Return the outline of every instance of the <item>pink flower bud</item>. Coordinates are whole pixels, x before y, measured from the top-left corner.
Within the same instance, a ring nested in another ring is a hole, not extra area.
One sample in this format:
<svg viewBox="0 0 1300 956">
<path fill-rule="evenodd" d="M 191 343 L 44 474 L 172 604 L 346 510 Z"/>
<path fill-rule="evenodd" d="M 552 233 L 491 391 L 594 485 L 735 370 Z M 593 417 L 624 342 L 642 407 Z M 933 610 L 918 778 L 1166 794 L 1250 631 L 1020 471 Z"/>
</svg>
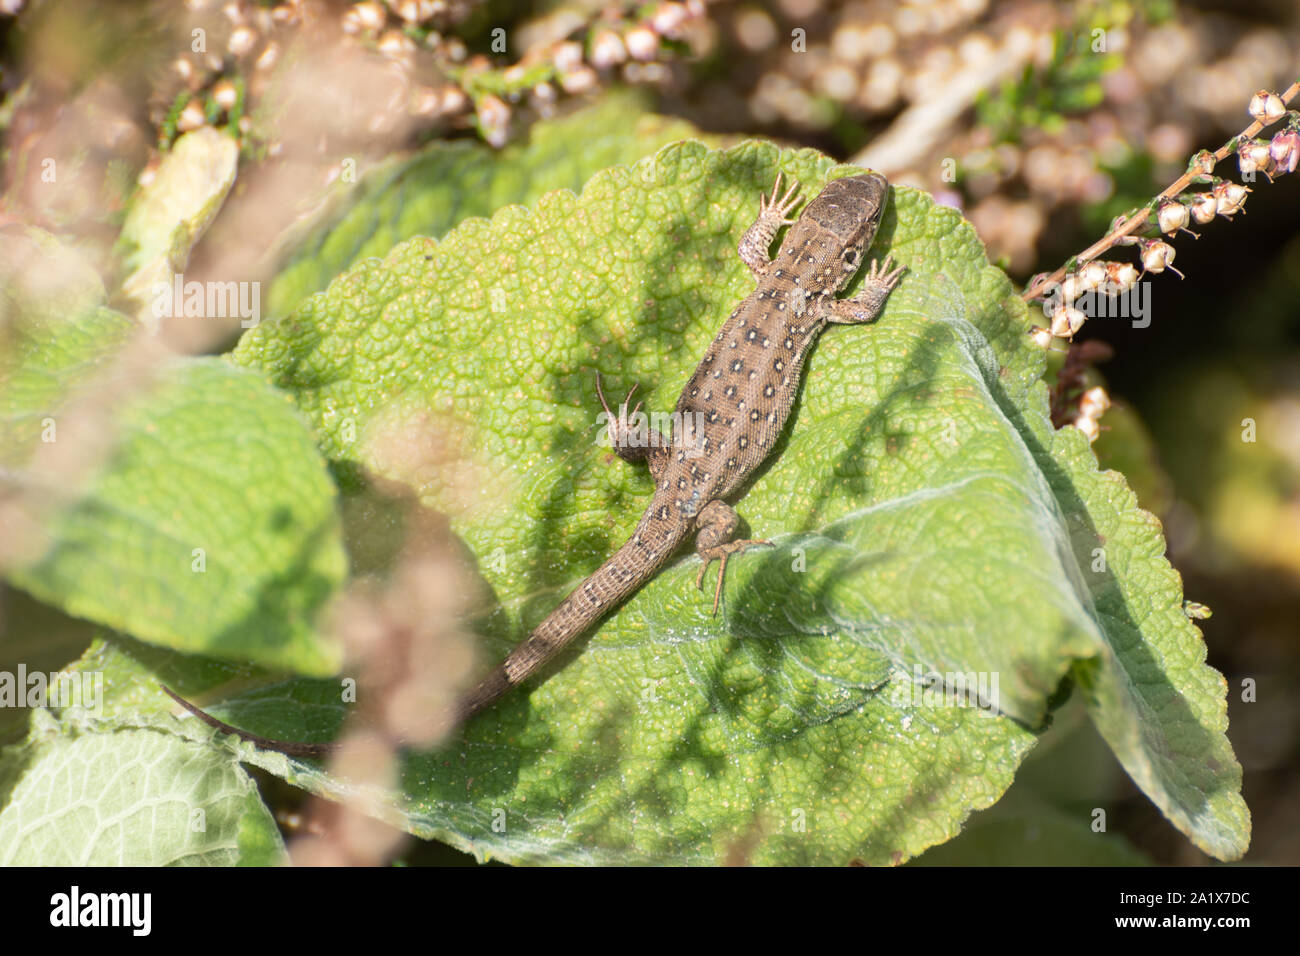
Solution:
<svg viewBox="0 0 1300 956">
<path fill-rule="evenodd" d="M 1276 134 L 1269 145 L 1269 153 L 1279 175 L 1294 172 L 1300 159 L 1300 132 L 1293 129 Z"/>
</svg>

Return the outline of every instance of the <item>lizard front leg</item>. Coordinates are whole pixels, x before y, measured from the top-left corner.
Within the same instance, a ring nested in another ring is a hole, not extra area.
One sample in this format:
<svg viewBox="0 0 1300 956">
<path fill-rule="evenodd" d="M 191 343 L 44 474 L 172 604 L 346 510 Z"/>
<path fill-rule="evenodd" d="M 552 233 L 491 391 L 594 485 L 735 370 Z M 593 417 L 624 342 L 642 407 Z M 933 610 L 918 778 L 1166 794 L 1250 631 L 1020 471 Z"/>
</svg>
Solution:
<svg viewBox="0 0 1300 956">
<path fill-rule="evenodd" d="M 873 260 L 860 292 L 852 298 L 831 301 L 827 316 L 829 322 L 840 324 L 858 324 L 874 321 L 879 315 L 889 294 L 898 282 L 907 267 L 901 265 L 891 271 L 892 256 L 887 256 L 882 265 L 879 261 Z"/>
<path fill-rule="evenodd" d="M 653 478 L 659 482 L 670 457 L 670 439 L 656 429 L 647 425 L 644 429 L 634 428 L 629 420 L 635 418 L 642 405 L 640 400 L 629 415 L 627 405 L 636 389 L 636 385 L 632 386 L 620 407 L 617 415 L 610 410 L 602 391 L 599 372 L 596 379 L 597 394 L 606 417 L 606 426 L 612 448 L 621 458 L 631 463 L 647 462 Z"/>
<path fill-rule="evenodd" d="M 783 225 L 792 225 L 796 221 L 786 217 L 799 202 L 797 194 L 799 186 L 796 181 L 783 196 L 778 199 L 782 176 L 778 174 L 772 193 L 770 197 L 760 195 L 760 214 L 744 235 L 738 247 L 739 256 L 757 277 L 763 277 L 771 263 L 770 248 L 776 234 Z"/>
<path fill-rule="evenodd" d="M 740 519 L 737 514 L 726 502 L 715 498 L 703 508 L 697 518 L 696 550 L 703 561 L 696 582 L 697 588 L 702 588 L 705 574 L 713 559 L 719 559 L 720 563 L 712 611 L 716 617 L 727 561 L 731 555 L 752 546 L 773 544 L 768 540 L 756 539 L 730 540 Z"/>
</svg>

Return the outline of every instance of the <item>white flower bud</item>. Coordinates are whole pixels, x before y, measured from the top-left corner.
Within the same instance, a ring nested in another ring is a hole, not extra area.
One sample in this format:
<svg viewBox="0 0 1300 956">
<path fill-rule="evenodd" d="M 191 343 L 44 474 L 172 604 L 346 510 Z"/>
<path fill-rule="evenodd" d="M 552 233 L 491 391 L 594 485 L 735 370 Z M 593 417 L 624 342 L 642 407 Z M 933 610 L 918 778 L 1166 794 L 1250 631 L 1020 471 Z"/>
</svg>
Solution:
<svg viewBox="0 0 1300 956">
<path fill-rule="evenodd" d="M 1203 192 L 1192 195 L 1190 207 L 1191 216 L 1199 224 L 1205 225 L 1212 220 L 1218 211 L 1218 202 L 1215 196 L 1209 192 Z"/>
<path fill-rule="evenodd" d="M 1176 200 L 1166 198 L 1159 203 L 1157 214 L 1157 220 L 1160 231 L 1165 234 L 1169 235 L 1187 227 L 1190 220 L 1188 208 Z"/>
<path fill-rule="evenodd" d="M 624 38 L 627 49 L 633 59 L 641 61 L 649 61 L 654 59 L 659 49 L 659 38 L 653 31 L 643 26 L 639 26 L 630 30 Z"/>
<path fill-rule="evenodd" d="M 1142 261 L 1144 269 L 1149 272 L 1159 273 L 1171 266 L 1175 256 L 1175 249 L 1169 244 L 1160 240 L 1142 242 Z"/>
<path fill-rule="evenodd" d="M 1130 263 L 1106 262 L 1108 285 L 1107 294 L 1114 295 L 1123 295 L 1132 289 L 1140 277 L 1137 268 Z"/>
<path fill-rule="evenodd" d="M 353 6 L 347 13 L 353 14 L 359 27 L 364 31 L 376 33 L 384 26 L 387 15 L 385 7 L 380 3 L 373 0 L 367 0 Z"/>
<path fill-rule="evenodd" d="M 1086 320 L 1086 315 L 1079 309 L 1071 305 L 1064 305 L 1056 311 L 1052 319 L 1051 334 L 1057 337 L 1066 338 L 1072 338 Z"/>
<path fill-rule="evenodd" d="M 668 2 L 660 5 L 651 16 L 651 25 L 655 31 L 664 36 L 675 36 L 690 16 L 689 12 L 683 4 L 674 2 Z"/>
<path fill-rule="evenodd" d="M 1029 333 L 1035 344 L 1044 349 L 1048 348 L 1051 344 L 1053 340 L 1053 336 L 1049 329 L 1037 326 L 1033 326 Z"/>
<path fill-rule="evenodd" d="M 1242 209 L 1247 195 L 1252 190 L 1239 184 L 1224 181 L 1213 186 L 1213 193 L 1217 201 L 1219 214 L 1229 218 Z"/>
<path fill-rule="evenodd" d="M 1081 286 L 1081 280 L 1079 275 L 1075 273 L 1066 274 L 1060 285 L 1062 301 L 1066 303 L 1073 303 L 1085 290 Z"/>
<path fill-rule="evenodd" d="M 399 2 L 390 5 L 399 17 L 411 24 L 418 24 L 430 18 L 434 12 L 434 5 L 432 0 L 399 0 Z"/>
<path fill-rule="evenodd" d="M 1105 389 L 1099 385 L 1085 391 L 1080 399 L 1079 406 L 1080 414 L 1093 419 L 1098 419 L 1111 406 L 1111 402 Z"/>
<path fill-rule="evenodd" d="M 1274 165 L 1269 149 L 1269 144 L 1263 140 L 1253 139 L 1244 142 L 1239 146 L 1237 152 L 1239 167 L 1243 176 L 1249 176 L 1258 170 L 1268 176 Z"/>
<path fill-rule="evenodd" d="M 1090 442 L 1096 441 L 1100 433 L 1100 427 L 1096 420 L 1087 416 L 1079 415 L 1072 423 L 1073 426 L 1083 432 L 1088 438 Z"/>
<path fill-rule="evenodd" d="M 177 119 L 177 129 L 182 132 L 192 131 L 206 125 L 206 114 L 198 99 L 191 99 L 182 110 Z"/>
<path fill-rule="evenodd" d="M 1285 115 L 1286 111 L 1284 104 L 1277 94 L 1264 90 L 1259 90 L 1251 99 L 1248 110 L 1249 114 L 1265 126 L 1270 125 L 1279 120 Z"/>
<path fill-rule="evenodd" d="M 1085 292 L 1094 292 L 1101 288 L 1107 277 L 1106 267 L 1103 262 L 1094 260 L 1085 264 L 1079 272 L 1081 290 Z"/>
<path fill-rule="evenodd" d="M 623 63 L 627 58 L 627 51 L 620 36 L 612 30 L 604 29 L 597 33 L 593 39 L 590 56 L 592 66 L 598 69 L 605 69 Z"/>
<path fill-rule="evenodd" d="M 577 69 L 583 62 L 583 53 L 581 45 L 572 41 L 566 41 L 556 45 L 552 53 L 552 60 L 557 71 L 563 74 Z"/>
<path fill-rule="evenodd" d="M 238 99 L 238 91 L 234 84 L 228 79 L 222 79 L 213 86 L 212 93 L 214 99 L 223 110 L 229 112 L 235 107 Z"/>
<path fill-rule="evenodd" d="M 568 94 L 575 95 L 592 90 L 597 84 L 597 75 L 590 67 L 583 65 L 572 71 L 561 75 L 559 79 L 562 87 Z"/>
<path fill-rule="evenodd" d="M 258 35 L 254 30 L 246 26 L 240 26 L 233 31 L 228 42 L 228 50 L 234 57 L 240 57 L 250 52 L 257 43 Z"/>
<path fill-rule="evenodd" d="M 414 41 L 398 29 L 389 29 L 378 40 L 376 47 L 380 54 L 392 60 L 403 60 L 415 53 L 416 48 Z"/>
<path fill-rule="evenodd" d="M 506 143 L 511 112 L 508 105 L 498 97 L 488 93 L 479 100 L 477 112 L 481 132 L 487 142 L 495 148 L 500 148 Z"/>
</svg>

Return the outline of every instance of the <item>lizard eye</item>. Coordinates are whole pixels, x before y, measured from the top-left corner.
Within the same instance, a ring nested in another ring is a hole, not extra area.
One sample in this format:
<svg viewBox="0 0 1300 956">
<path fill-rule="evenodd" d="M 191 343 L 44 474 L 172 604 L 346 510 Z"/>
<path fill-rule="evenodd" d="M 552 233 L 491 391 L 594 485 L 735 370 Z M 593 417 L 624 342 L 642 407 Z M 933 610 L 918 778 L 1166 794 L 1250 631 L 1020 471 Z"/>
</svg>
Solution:
<svg viewBox="0 0 1300 956">
<path fill-rule="evenodd" d="M 859 261 L 859 252 L 855 249 L 850 248 L 845 251 L 843 258 L 844 263 L 847 267 L 856 268 Z"/>
</svg>

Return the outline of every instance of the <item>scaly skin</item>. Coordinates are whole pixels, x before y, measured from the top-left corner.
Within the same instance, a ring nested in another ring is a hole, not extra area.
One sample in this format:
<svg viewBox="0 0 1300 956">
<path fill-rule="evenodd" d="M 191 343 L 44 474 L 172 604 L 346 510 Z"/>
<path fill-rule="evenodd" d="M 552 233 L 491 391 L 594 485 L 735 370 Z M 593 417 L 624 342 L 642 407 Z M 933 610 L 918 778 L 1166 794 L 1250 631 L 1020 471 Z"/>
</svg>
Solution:
<svg viewBox="0 0 1300 956">
<path fill-rule="evenodd" d="M 874 321 L 904 270 L 873 262 L 860 293 L 850 300 L 834 298 L 859 269 L 889 200 L 887 179 L 874 173 L 834 180 L 810 203 L 796 221 L 785 218 L 797 203 L 795 186 L 781 196 L 779 176 L 770 196 L 760 198 L 760 215 L 741 240 L 738 253 L 757 279 L 757 288 L 738 305 L 719 332 L 679 397 L 671 440 L 655 431 L 635 437 L 624 416 L 613 416 L 596 381 L 614 449 L 627 461 L 646 461 L 656 482 L 655 492 L 630 539 L 585 580 L 455 707 L 458 724 L 484 710 L 537 670 L 653 576 L 693 532 L 702 562 L 697 587 L 713 559 L 720 560 L 713 610 L 716 614 L 727 560 L 733 553 L 767 541 L 731 540 L 739 517 L 726 501 L 766 459 L 785 424 L 798 391 L 803 364 L 819 333 L 830 323 L 854 324 Z M 222 723 L 182 700 L 183 706 L 213 725 L 267 748 L 301 756 L 327 752 L 329 744 L 301 744 L 260 738 Z M 775 260 L 769 257 L 770 245 L 783 224 L 792 226 Z"/>
</svg>

